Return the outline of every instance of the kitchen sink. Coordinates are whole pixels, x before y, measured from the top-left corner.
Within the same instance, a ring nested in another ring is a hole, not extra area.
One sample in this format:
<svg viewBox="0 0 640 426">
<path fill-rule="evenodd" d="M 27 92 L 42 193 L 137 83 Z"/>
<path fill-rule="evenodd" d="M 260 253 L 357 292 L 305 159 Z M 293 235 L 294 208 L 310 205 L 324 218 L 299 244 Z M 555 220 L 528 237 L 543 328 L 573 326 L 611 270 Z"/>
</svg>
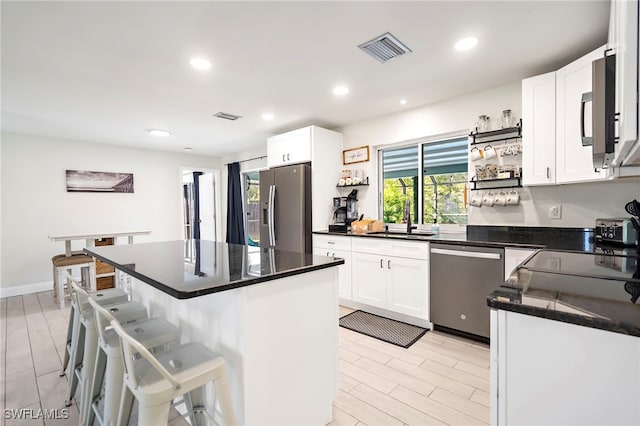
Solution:
<svg viewBox="0 0 640 426">
<path fill-rule="evenodd" d="M 409 238 L 416 237 L 414 238 L 423 237 L 427 237 L 435 235 L 435 233 L 430 231 L 422 231 L 420 230 L 416 231 L 412 231 L 409 235 L 406 231 L 394 230 L 389 230 L 387 231 L 379 231 L 369 232 L 366 234 L 373 235 L 385 235 L 389 237 L 396 237 Z"/>
</svg>

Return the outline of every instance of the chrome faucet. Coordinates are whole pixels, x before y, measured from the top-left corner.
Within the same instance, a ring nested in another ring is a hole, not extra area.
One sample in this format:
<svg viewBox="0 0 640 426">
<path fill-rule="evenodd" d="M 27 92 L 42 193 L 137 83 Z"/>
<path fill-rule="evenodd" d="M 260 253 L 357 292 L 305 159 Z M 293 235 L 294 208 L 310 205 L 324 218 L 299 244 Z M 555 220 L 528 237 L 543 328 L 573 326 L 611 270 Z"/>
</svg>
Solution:
<svg viewBox="0 0 640 426">
<path fill-rule="evenodd" d="M 407 200 L 405 208 L 405 213 L 407 220 L 407 234 L 411 234 L 412 230 L 417 229 L 417 225 L 412 225 L 411 220 L 411 207 L 410 209 L 411 204 L 409 200 Z"/>
</svg>

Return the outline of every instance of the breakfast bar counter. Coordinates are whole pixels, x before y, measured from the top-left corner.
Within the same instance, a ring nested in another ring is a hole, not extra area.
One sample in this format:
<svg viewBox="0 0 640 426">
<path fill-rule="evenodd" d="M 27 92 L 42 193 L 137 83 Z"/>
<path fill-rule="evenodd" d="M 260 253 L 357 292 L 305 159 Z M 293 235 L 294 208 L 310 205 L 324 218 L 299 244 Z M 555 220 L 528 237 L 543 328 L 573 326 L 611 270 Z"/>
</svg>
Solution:
<svg viewBox="0 0 640 426">
<path fill-rule="evenodd" d="M 86 248 L 85 252 L 113 266 L 119 271 L 121 286 L 130 288 L 132 299 L 148 306 L 150 316 L 161 317 L 179 326 L 183 341 L 199 341 L 225 358 L 236 417 L 240 424 L 280 425 L 325 424 L 332 420 L 332 401 L 337 396 L 338 324 L 337 267 L 345 262 L 341 259 L 263 248 L 195 240 Z M 209 407 L 214 405 L 208 388 Z"/>
</svg>

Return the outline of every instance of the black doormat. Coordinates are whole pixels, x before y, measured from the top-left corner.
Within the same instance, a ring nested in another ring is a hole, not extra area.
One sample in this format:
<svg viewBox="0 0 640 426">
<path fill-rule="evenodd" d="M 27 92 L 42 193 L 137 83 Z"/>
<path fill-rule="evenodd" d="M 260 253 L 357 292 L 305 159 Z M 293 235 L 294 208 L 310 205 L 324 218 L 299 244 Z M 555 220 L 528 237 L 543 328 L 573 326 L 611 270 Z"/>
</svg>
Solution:
<svg viewBox="0 0 640 426">
<path fill-rule="evenodd" d="M 424 328 L 372 314 L 359 310 L 353 312 L 340 318 L 339 323 L 340 326 L 365 335 L 405 348 L 409 347 L 423 336 L 428 330 Z"/>
</svg>

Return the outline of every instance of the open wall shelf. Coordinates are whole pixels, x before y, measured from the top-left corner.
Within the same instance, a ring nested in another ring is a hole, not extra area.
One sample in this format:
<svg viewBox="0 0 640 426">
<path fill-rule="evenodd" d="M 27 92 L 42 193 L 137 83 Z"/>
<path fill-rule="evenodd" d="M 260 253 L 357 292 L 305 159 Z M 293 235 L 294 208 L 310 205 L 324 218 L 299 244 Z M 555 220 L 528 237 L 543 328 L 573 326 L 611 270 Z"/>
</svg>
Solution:
<svg viewBox="0 0 640 426">
<path fill-rule="evenodd" d="M 502 178 L 479 180 L 475 180 L 473 179 L 469 182 L 472 184 L 471 191 L 480 190 L 500 189 L 511 188 L 521 188 L 522 184 L 521 177 L 515 177 L 511 178 Z M 486 186 L 485 184 L 490 184 Z"/>
<path fill-rule="evenodd" d="M 472 138 L 470 145 L 489 143 L 510 140 L 514 139 L 518 139 L 522 137 L 522 120 L 520 120 L 517 126 L 513 127 L 484 132 L 473 132 L 468 135 Z"/>
</svg>

